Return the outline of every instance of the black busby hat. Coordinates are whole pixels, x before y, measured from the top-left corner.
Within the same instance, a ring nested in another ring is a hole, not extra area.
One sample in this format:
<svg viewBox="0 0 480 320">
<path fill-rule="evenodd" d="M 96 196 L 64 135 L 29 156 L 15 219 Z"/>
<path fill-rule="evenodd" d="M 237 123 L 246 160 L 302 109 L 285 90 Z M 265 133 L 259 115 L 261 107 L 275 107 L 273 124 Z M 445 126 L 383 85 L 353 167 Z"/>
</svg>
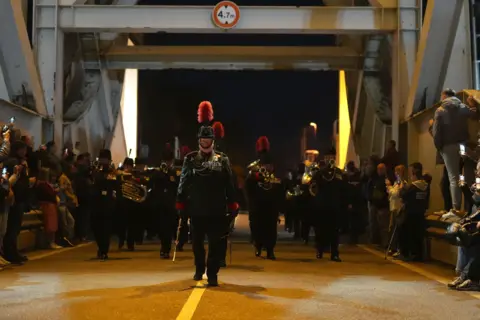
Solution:
<svg viewBox="0 0 480 320">
<path fill-rule="evenodd" d="M 102 159 L 107 159 L 111 161 L 112 157 L 111 155 L 111 151 L 108 149 L 101 149 L 99 153 L 99 158 Z"/>
<path fill-rule="evenodd" d="M 202 138 L 215 139 L 215 134 L 214 130 L 210 125 L 210 123 L 213 119 L 213 109 L 212 104 L 208 101 L 204 101 L 199 104 L 197 113 L 198 117 L 198 121 L 201 125 L 201 126 L 197 135 L 198 139 Z"/>
<path fill-rule="evenodd" d="M 126 157 L 123 162 L 124 167 L 125 165 L 134 166 L 134 160 L 132 158 Z"/>
</svg>

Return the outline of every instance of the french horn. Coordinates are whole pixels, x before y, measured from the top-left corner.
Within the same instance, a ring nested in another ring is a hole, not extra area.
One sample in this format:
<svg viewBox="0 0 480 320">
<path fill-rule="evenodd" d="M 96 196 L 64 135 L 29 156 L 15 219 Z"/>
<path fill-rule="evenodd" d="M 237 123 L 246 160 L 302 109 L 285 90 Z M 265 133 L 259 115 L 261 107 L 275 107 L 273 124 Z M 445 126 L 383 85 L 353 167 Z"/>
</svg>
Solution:
<svg viewBox="0 0 480 320">
<path fill-rule="evenodd" d="M 303 191 L 299 185 L 297 185 L 291 190 L 293 191 L 287 190 L 286 193 L 286 199 L 289 200 L 293 199 L 294 198 L 302 195 L 303 193 Z"/>
</svg>

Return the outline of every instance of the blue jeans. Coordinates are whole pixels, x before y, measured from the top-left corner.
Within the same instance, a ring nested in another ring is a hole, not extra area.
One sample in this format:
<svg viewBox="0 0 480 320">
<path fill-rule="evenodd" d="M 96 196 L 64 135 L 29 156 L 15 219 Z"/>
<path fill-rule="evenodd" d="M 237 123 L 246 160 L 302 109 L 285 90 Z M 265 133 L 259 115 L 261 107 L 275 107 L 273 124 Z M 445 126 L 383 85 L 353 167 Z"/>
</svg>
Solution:
<svg viewBox="0 0 480 320">
<path fill-rule="evenodd" d="M 459 185 L 460 167 L 460 160 L 461 160 L 459 144 L 451 144 L 443 147 L 440 153 L 444 161 L 446 170 L 447 170 L 450 184 L 450 189 L 452 200 L 452 205 L 454 209 L 459 210 L 461 209 L 462 199 L 462 192 Z M 465 161 L 464 170 L 465 181 L 469 187 L 474 183 L 475 179 L 475 168 L 473 162 L 469 161 Z"/>
<path fill-rule="evenodd" d="M 458 247 L 458 254 L 457 258 L 456 271 L 459 276 L 463 279 L 467 279 L 469 270 L 471 265 L 475 258 L 480 256 L 480 245 L 476 245 L 468 248 L 466 247 Z"/>
</svg>

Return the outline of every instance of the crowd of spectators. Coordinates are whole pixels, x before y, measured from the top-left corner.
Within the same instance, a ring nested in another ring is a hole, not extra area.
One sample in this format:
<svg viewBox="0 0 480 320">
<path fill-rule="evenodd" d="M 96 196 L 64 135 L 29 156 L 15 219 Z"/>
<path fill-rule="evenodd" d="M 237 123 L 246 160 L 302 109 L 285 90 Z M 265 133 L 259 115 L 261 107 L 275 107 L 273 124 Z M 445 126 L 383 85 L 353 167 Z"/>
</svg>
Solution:
<svg viewBox="0 0 480 320">
<path fill-rule="evenodd" d="M 57 156 L 57 147 L 54 142 L 48 142 L 37 150 L 33 150 L 33 142 L 29 136 L 22 136 L 17 140 L 10 137 L 9 154 L 0 158 L 0 166 L 2 170 L 0 194 L 0 269 L 12 264 L 21 265 L 28 261 L 27 257 L 19 252 L 19 246 L 17 242 L 22 228 L 23 219 L 27 213 L 37 210 L 41 212 L 39 216 L 43 224 L 44 243 L 40 246 L 50 249 L 57 249 L 69 246 L 73 246 L 86 240 L 88 231 L 89 217 L 89 179 L 90 157 L 88 153 L 80 154 L 80 143 L 76 143 L 75 148 L 67 147 L 63 150 L 61 157 Z"/>
</svg>

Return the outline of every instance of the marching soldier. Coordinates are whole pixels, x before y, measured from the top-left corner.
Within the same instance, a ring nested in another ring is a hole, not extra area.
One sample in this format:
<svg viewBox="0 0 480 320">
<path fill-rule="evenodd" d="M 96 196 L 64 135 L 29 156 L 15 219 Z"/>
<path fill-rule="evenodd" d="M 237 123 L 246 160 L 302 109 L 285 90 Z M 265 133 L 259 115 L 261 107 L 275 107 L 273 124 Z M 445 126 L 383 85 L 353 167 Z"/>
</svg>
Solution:
<svg viewBox="0 0 480 320">
<path fill-rule="evenodd" d="M 119 245 L 118 243 L 119 251 L 123 249 L 126 239 L 128 251 L 134 251 L 135 241 L 138 237 L 139 230 L 138 215 L 138 203 L 134 202 L 133 200 L 123 196 L 123 185 L 122 183 L 121 194 L 118 198 L 117 212 L 119 216 L 116 220 L 118 221 L 118 229 Z M 133 180 L 133 173 L 134 163 L 133 159 L 128 157 L 124 159 L 122 170 L 117 173 L 119 173 L 118 177 L 121 182 Z"/>
<path fill-rule="evenodd" d="M 176 211 L 175 206 L 176 193 L 178 181 L 174 164 L 174 154 L 169 143 L 167 144 L 163 153 L 163 161 L 158 169 L 154 170 L 151 180 L 151 191 L 150 195 L 152 203 L 153 213 L 155 220 L 155 224 L 158 229 L 159 238 L 161 242 L 160 255 L 161 259 L 170 259 L 171 245 L 175 232 Z"/>
<path fill-rule="evenodd" d="M 317 259 L 323 258 L 323 253 L 326 247 L 330 247 L 331 260 L 337 262 L 341 262 L 339 255 L 339 227 L 341 216 L 346 211 L 347 195 L 348 190 L 346 182 L 343 179 L 342 171 L 336 167 L 332 161 L 329 165 L 316 171 L 312 179 L 312 183 L 314 187 L 314 195 L 313 202 L 315 214 L 312 218 L 315 234 L 315 238 L 317 253 Z"/>
<path fill-rule="evenodd" d="M 213 119 L 213 110 L 210 102 L 206 101 L 199 104 L 198 113 L 198 120 L 202 125 L 198 133 L 199 150 L 186 155 L 183 166 L 177 193 L 177 202 L 176 206 L 183 220 L 186 208 L 189 212 L 191 221 L 193 247 L 196 271 L 193 279 L 197 281 L 201 280 L 204 272 L 206 271 L 209 286 L 218 286 L 218 280 L 217 276 L 220 266 L 220 260 L 224 257 L 222 238 L 227 230 L 231 220 L 224 212 L 227 205 L 233 216 L 237 214 L 239 205 L 234 199 L 234 189 L 232 173 L 228 157 L 223 154 L 219 154 L 214 151 L 214 130 L 209 124 Z M 207 236 L 209 249 L 207 263 L 205 259 L 205 251 L 204 244 L 205 236 Z"/>
<path fill-rule="evenodd" d="M 110 239 L 112 230 L 113 214 L 115 209 L 116 195 L 119 186 L 115 171 L 111 166 L 111 152 L 107 149 L 102 149 L 99 154 L 97 167 L 92 174 L 93 176 L 93 201 L 94 205 L 92 209 L 92 228 L 94 236 L 98 249 L 97 254 L 97 258 L 103 260 L 108 259 L 108 255 L 110 244 Z"/>
<path fill-rule="evenodd" d="M 279 179 L 275 178 L 274 174 L 274 170 L 269 151 L 270 145 L 267 137 L 263 136 L 257 140 L 256 146 L 259 159 L 248 166 L 249 172 L 246 181 L 246 188 L 249 206 L 249 214 L 250 226 L 255 248 L 255 255 L 260 258 L 262 249 L 266 249 L 267 253 L 267 259 L 274 260 L 276 259 L 274 252 L 277 238 L 277 228 L 279 209 L 282 202 L 281 197 L 282 188 Z"/>
<path fill-rule="evenodd" d="M 348 230 L 351 244 L 357 244 L 359 236 L 362 230 L 363 224 L 364 201 L 362 197 L 361 184 L 361 175 L 360 171 L 356 168 L 354 162 L 350 160 L 346 167 L 346 171 L 344 175 L 344 180 L 348 183 L 349 201 L 346 218 L 345 221 L 347 225 L 346 228 Z"/>
</svg>

